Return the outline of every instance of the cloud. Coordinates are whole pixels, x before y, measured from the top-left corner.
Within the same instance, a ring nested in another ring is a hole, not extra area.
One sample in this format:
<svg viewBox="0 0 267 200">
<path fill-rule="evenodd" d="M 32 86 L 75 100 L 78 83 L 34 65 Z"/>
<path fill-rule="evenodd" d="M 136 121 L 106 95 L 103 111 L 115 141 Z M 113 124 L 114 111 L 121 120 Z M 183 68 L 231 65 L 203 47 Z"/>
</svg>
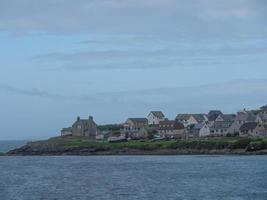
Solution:
<svg viewBox="0 0 267 200">
<path fill-rule="evenodd" d="M 12 33 L 38 31 L 58 33 L 97 33 L 101 32 L 110 33 L 127 33 L 143 35 L 148 34 L 157 35 L 161 34 L 190 36 L 199 37 L 224 37 L 242 34 L 249 35 L 267 34 L 262 27 L 266 24 L 266 2 L 262 0 L 238 0 L 234 1 L 230 0 L 207 0 L 199 1 L 195 0 L 191 1 L 179 0 L 105 0 L 100 1 L 92 0 L 67 1 L 59 0 L 49 0 L 43 1 L 27 0 L 23 1 L 19 0 L 0 0 L 0 30 Z"/>
<path fill-rule="evenodd" d="M 23 89 L 9 85 L 0 85 L 0 91 L 4 91 L 12 94 L 23 95 L 34 97 L 50 98 L 54 99 L 63 98 L 63 96 L 59 95 L 51 94 L 47 92 L 39 90 L 40 89 Z"/>
</svg>

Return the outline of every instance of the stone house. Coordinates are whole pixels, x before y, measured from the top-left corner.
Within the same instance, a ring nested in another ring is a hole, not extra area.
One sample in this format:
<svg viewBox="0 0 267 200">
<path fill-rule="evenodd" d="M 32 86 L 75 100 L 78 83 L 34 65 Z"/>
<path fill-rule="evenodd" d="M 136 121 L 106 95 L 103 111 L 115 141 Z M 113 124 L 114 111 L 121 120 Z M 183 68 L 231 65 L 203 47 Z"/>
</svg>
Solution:
<svg viewBox="0 0 267 200">
<path fill-rule="evenodd" d="M 259 114 L 258 114 L 255 121 L 262 124 L 266 124 L 267 126 L 267 113 L 261 113 Z"/>
<path fill-rule="evenodd" d="M 161 137 L 173 139 L 180 139 L 185 138 L 185 133 L 186 133 L 184 125 L 182 123 L 175 120 L 165 120 L 160 122 L 159 123 L 159 127 L 158 131 Z"/>
<path fill-rule="evenodd" d="M 211 125 L 210 130 L 210 132 L 212 136 L 226 136 L 229 132 L 230 129 L 233 124 L 233 121 L 216 121 Z"/>
<path fill-rule="evenodd" d="M 148 121 L 148 124 L 151 125 L 158 125 L 160 121 L 164 121 L 165 119 L 165 118 L 164 114 L 160 111 L 151 111 L 147 117 Z"/>
<path fill-rule="evenodd" d="M 148 125 L 148 120 L 145 118 L 128 118 L 126 122 L 124 123 L 123 127 L 124 127 L 123 131 L 124 131 L 128 138 L 134 139 L 138 139 L 145 138 L 148 136 L 148 133 L 146 129 Z"/>
<path fill-rule="evenodd" d="M 88 119 L 81 119 L 78 116 L 76 121 L 72 126 L 72 134 L 73 136 L 77 136 L 86 137 L 95 138 L 98 132 L 97 128 L 97 124 L 94 121 L 92 115 L 91 117 L 90 115 Z"/>
<path fill-rule="evenodd" d="M 243 111 L 238 112 L 231 127 L 229 129 L 229 133 L 232 134 L 238 134 L 241 126 L 245 123 L 250 122 L 255 122 L 256 118 L 256 117 L 252 112 L 246 111 L 245 110 Z"/>
<path fill-rule="evenodd" d="M 263 126 L 263 125 L 256 122 L 246 122 L 248 123 L 244 123 L 240 128 L 240 130 L 239 135 L 242 136 L 266 136 L 266 127 Z"/>
</svg>

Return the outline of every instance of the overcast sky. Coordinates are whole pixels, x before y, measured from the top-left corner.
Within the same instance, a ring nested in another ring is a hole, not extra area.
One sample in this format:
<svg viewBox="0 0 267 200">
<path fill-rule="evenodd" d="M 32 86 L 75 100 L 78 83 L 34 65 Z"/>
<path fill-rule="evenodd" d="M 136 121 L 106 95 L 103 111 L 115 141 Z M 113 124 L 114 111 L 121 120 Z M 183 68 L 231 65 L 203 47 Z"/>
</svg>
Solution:
<svg viewBox="0 0 267 200">
<path fill-rule="evenodd" d="M 177 113 L 189 112 L 194 113 L 207 112 L 211 109 L 221 109 L 226 113 L 235 112 L 244 108 L 256 108 L 267 103 L 267 0 L 261 0 L 100 0 L 47 0 L 43 1 L 29 0 L 0 0 L 0 122 L 1 126 L 0 139 L 32 139 L 47 138 L 59 134 L 61 128 L 71 125 L 78 115 L 85 119 L 92 114 L 98 124 L 124 122 L 127 117 L 142 117 L 147 115 L 150 110 L 162 110 L 168 118 L 174 118 Z"/>
</svg>

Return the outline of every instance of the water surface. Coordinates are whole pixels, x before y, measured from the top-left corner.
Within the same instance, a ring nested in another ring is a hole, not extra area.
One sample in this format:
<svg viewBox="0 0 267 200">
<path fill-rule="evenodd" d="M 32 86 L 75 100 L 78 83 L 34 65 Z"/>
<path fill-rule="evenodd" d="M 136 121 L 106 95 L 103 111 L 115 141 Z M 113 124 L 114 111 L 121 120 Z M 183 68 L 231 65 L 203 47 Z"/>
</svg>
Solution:
<svg viewBox="0 0 267 200">
<path fill-rule="evenodd" d="M 197 200 L 267 200 L 267 156 L 96 156 L 94 157 L 0 157 L 0 194 L 1 200 L 94 200 L 129 200 L 133 199 L 162 200 L 172 199 Z"/>
</svg>

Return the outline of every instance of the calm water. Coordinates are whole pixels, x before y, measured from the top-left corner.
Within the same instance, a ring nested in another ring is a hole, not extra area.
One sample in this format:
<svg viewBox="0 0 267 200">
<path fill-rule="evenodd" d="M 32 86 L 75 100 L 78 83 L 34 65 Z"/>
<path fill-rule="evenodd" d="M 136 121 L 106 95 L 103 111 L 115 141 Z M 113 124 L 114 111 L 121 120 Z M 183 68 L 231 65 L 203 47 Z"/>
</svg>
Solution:
<svg viewBox="0 0 267 200">
<path fill-rule="evenodd" d="M 0 139 L 0 152 L 6 152 L 13 149 L 20 147 L 26 144 L 28 142 L 26 141 L 21 141 L 23 140 L 15 141 L 16 140 L 10 141 L 1 141 Z"/>
<path fill-rule="evenodd" d="M 267 200 L 267 156 L 159 156 L 99 156 L 95 157 L 0 157 L 0 200 L 92 200 L 121 200 L 138 199 L 165 200 L 169 199 L 200 200 Z"/>
</svg>

